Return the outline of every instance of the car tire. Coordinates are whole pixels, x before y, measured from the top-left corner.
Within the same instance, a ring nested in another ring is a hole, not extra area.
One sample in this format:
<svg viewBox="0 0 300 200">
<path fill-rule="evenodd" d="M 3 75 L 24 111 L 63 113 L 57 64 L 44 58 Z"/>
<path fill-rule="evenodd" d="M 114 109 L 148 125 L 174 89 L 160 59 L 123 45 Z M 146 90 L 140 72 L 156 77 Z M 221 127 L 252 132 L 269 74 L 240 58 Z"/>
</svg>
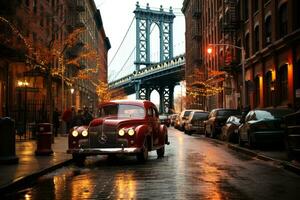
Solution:
<svg viewBox="0 0 300 200">
<path fill-rule="evenodd" d="M 243 141 L 242 140 L 240 136 L 240 134 L 238 134 L 238 142 L 239 146 L 243 147 L 245 142 Z"/>
<path fill-rule="evenodd" d="M 205 127 L 204 133 L 205 137 L 209 137 L 209 136 L 207 132 Z"/>
<path fill-rule="evenodd" d="M 253 140 L 253 139 L 249 133 L 248 136 L 248 141 L 249 147 L 250 149 L 254 149 L 256 146 Z"/>
<path fill-rule="evenodd" d="M 87 156 L 75 154 L 72 154 L 72 157 L 76 165 L 80 166 L 84 165 L 84 164 L 86 157 Z"/>
<path fill-rule="evenodd" d="M 215 129 L 211 128 L 212 132 L 211 133 L 211 137 L 215 139 L 217 138 L 217 136 L 215 128 L 213 128 Z"/>
<path fill-rule="evenodd" d="M 185 130 L 184 133 L 188 135 L 191 135 L 191 132 L 187 130 Z"/>
<path fill-rule="evenodd" d="M 157 149 L 157 152 L 156 150 L 158 158 L 160 158 L 164 157 L 165 151 L 165 146 L 164 146 L 159 149 Z"/>
<path fill-rule="evenodd" d="M 145 137 L 144 146 L 143 144 L 142 152 L 138 153 L 137 156 L 137 160 L 140 162 L 146 162 L 148 159 L 148 143 L 146 138 Z"/>
</svg>

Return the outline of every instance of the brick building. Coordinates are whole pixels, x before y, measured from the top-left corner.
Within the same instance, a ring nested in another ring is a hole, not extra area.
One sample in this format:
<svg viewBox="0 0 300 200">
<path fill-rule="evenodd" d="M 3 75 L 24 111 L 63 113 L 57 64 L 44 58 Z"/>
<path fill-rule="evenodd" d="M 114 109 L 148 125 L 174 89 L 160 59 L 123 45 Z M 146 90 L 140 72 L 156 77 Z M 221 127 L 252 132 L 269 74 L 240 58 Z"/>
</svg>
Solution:
<svg viewBox="0 0 300 200">
<path fill-rule="evenodd" d="M 96 7 L 93 0 L 86 1 L 84 0 L 23 0 L 21 1 L 14 0 L 0 4 L 0 25 L 1 29 L 0 36 L 0 43 L 1 47 L 0 56 L 0 117 L 5 116 L 11 116 L 19 121 L 27 120 L 27 122 L 42 120 L 40 111 L 44 111 L 42 117 L 43 120 L 49 120 L 49 110 L 50 106 L 48 96 L 51 91 L 52 97 L 52 105 L 60 110 L 75 105 L 79 108 L 84 106 L 96 106 L 98 99 L 96 92 L 96 85 L 98 80 L 107 81 L 107 53 L 110 47 L 110 44 L 103 27 L 100 12 Z M 80 65 L 75 65 L 69 64 L 68 60 L 75 59 L 81 54 L 88 51 L 87 46 L 96 52 L 97 62 L 93 62 L 89 61 L 83 57 L 78 58 Z M 69 38 L 79 27 L 83 30 L 77 39 L 70 46 Z M 82 70 L 86 70 L 91 78 L 87 80 L 76 79 L 77 73 Z M 47 73 L 51 75 L 51 80 L 47 79 Z M 71 94 L 71 88 L 74 88 L 74 94 Z M 92 68 L 96 70 L 87 70 Z"/>
<path fill-rule="evenodd" d="M 241 75 L 241 51 L 238 47 L 244 47 L 246 54 L 245 67 L 246 103 L 254 107 L 288 106 L 298 107 L 300 102 L 299 63 L 300 53 L 299 44 L 300 35 L 299 24 L 300 18 L 296 14 L 299 9 L 299 1 L 293 0 L 278 0 L 250 1 L 228 0 L 224 1 L 220 0 L 207 1 L 197 0 L 185 0 L 183 4 L 183 9 L 186 19 L 186 68 L 187 76 L 196 68 L 201 70 L 206 84 L 217 87 L 223 88 L 219 93 L 205 98 L 206 109 L 210 109 L 218 107 L 223 107 L 232 108 L 241 107 L 241 92 L 243 79 Z M 195 29 L 196 23 L 200 24 L 197 35 L 199 45 L 201 50 L 193 48 L 196 44 L 193 43 L 195 37 L 191 30 Z M 196 54 L 201 61 L 199 65 L 192 64 L 191 57 L 195 60 L 198 60 Z M 205 50 L 209 47 L 209 43 L 213 49 L 212 53 L 208 54 Z M 187 78 L 187 85 L 192 80 Z"/>
</svg>

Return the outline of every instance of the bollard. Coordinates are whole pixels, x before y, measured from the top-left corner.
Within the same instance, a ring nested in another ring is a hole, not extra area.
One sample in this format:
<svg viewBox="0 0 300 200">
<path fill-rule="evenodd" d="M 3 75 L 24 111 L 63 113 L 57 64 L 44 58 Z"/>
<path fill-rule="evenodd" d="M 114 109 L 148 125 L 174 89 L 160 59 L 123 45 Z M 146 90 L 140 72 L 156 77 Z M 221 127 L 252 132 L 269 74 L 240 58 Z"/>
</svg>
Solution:
<svg viewBox="0 0 300 200">
<path fill-rule="evenodd" d="M 37 126 L 36 138 L 37 140 L 37 148 L 35 152 L 36 155 L 50 155 L 53 153 L 52 148 L 52 124 L 48 123 L 39 123 Z"/>
<path fill-rule="evenodd" d="M 7 117 L 3 118 L 0 118 L 0 138 L 1 136 L 0 145 L 0 164 L 13 164 L 18 163 L 18 158 L 16 155 L 15 133 L 15 122 L 11 118 Z"/>
</svg>

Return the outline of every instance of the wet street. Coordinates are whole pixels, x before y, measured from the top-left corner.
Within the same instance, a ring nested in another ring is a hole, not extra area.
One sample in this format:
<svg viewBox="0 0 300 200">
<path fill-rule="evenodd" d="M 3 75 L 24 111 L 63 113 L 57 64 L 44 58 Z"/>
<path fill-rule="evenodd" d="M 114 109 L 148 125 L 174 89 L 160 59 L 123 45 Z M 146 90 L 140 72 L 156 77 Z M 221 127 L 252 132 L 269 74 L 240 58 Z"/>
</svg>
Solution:
<svg viewBox="0 0 300 200">
<path fill-rule="evenodd" d="M 109 159 L 105 156 L 92 157 L 88 159 L 83 167 L 72 165 L 56 171 L 41 178 L 35 183 L 28 188 L 18 192 L 1 198 L 2 199 L 18 199 L 31 200 L 62 199 L 66 200 L 71 199 L 163 199 L 243 199 L 300 199 L 300 177 L 279 167 L 271 162 L 261 161 L 236 152 L 223 145 L 198 135 L 189 136 L 172 128 L 169 128 L 169 136 L 171 144 L 166 147 L 166 157 L 157 160 L 156 151 L 151 152 L 147 163 L 143 164 L 139 164 L 134 157 L 126 157 L 120 156 L 113 160 Z"/>
</svg>

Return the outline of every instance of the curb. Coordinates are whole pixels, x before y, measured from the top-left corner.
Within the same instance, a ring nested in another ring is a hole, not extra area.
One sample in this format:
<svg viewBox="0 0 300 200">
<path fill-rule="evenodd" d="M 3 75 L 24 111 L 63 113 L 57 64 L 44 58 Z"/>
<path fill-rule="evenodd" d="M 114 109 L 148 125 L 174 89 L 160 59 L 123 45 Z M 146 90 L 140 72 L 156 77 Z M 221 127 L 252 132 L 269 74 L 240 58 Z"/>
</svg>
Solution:
<svg viewBox="0 0 300 200">
<path fill-rule="evenodd" d="M 273 162 L 278 165 L 282 166 L 283 168 L 296 174 L 300 176 L 300 167 L 297 166 L 288 161 L 285 161 L 272 158 L 268 156 L 266 156 L 260 153 L 258 153 L 254 151 L 241 147 L 232 144 L 226 143 L 223 144 L 227 144 L 227 147 L 238 152 L 241 152 L 250 156 L 255 157 L 261 160 L 265 161 L 269 161 Z"/>
<path fill-rule="evenodd" d="M 14 191 L 22 188 L 26 185 L 30 185 L 28 184 L 36 180 L 40 177 L 55 170 L 67 165 L 71 164 L 73 160 L 72 159 L 68 159 L 52 166 L 42 169 L 34 173 L 30 174 L 26 176 L 20 177 L 12 181 L 12 182 L 1 187 L 0 188 L 0 192 L 1 194 Z"/>
</svg>

